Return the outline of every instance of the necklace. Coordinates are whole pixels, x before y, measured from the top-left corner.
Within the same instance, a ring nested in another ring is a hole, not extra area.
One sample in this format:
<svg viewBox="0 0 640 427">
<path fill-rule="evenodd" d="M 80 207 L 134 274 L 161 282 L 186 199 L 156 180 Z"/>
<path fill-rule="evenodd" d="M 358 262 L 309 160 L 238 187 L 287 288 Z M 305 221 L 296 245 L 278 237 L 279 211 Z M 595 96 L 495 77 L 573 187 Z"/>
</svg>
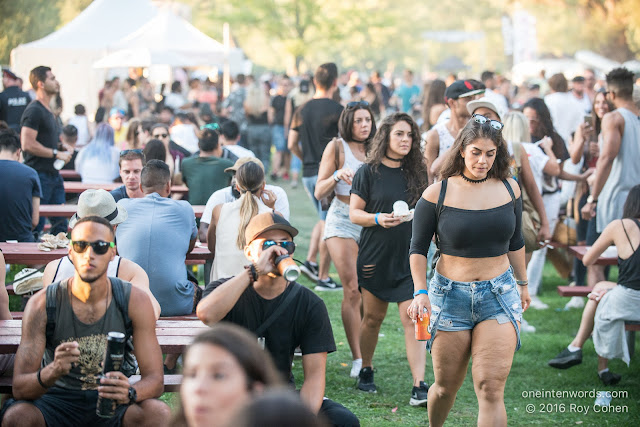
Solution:
<svg viewBox="0 0 640 427">
<path fill-rule="evenodd" d="M 482 179 L 476 180 L 469 178 L 463 173 L 462 172 L 461 177 L 468 182 L 475 184 L 481 183 L 487 181 L 488 177 L 488 176 Z"/>
<path fill-rule="evenodd" d="M 389 156 L 385 154 L 385 158 L 387 158 L 389 160 L 397 162 L 401 162 L 403 161 L 402 157 L 401 159 L 397 159 L 390 157 Z"/>
</svg>

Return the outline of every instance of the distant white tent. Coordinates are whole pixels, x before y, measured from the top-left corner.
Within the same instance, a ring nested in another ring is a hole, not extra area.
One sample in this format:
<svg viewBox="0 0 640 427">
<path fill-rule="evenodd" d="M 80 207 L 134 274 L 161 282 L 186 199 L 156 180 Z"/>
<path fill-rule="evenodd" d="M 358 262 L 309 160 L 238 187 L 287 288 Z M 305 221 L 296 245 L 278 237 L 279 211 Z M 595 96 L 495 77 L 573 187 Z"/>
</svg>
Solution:
<svg viewBox="0 0 640 427">
<path fill-rule="evenodd" d="M 120 40 L 116 41 L 108 46 L 109 51 L 124 49 L 146 49 L 152 52 L 169 52 L 191 60 L 198 65 L 206 65 L 222 67 L 224 60 L 228 59 L 232 75 L 243 71 L 244 56 L 240 48 L 231 48 L 226 56 L 224 45 L 203 33 L 185 20 L 167 10 L 161 10 L 154 18 L 136 31 Z M 162 62 L 157 65 L 167 65 Z"/>
<path fill-rule="evenodd" d="M 135 48 L 131 49 L 122 49 L 108 55 L 92 64 L 94 68 L 109 68 L 132 67 L 150 67 L 154 65 L 165 65 L 173 67 L 194 67 L 200 65 L 194 60 L 178 53 L 164 50 L 155 50 L 144 48 Z"/>
<path fill-rule="evenodd" d="M 11 51 L 11 68 L 28 83 L 29 70 L 40 65 L 50 66 L 61 85 L 61 93 L 64 103 L 64 113 L 67 117 L 72 115 L 74 104 L 83 103 L 89 112 L 94 112 L 98 105 L 97 93 L 103 84 L 106 71 L 92 68 L 93 63 L 106 55 L 108 45 L 123 38 L 140 28 L 158 13 L 158 9 L 148 0 L 95 0 L 73 20 L 61 29 L 39 40 L 19 46 Z"/>
</svg>

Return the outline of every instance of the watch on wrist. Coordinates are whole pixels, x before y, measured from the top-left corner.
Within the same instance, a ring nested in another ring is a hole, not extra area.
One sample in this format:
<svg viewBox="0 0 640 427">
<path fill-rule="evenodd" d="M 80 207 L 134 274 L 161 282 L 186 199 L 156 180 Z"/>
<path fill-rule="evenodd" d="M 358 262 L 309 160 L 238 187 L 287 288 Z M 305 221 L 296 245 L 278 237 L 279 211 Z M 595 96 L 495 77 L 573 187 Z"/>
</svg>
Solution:
<svg viewBox="0 0 640 427">
<path fill-rule="evenodd" d="M 589 195 L 587 198 L 587 203 L 591 204 L 592 203 L 597 203 L 597 199 L 594 198 L 593 195 Z"/>
<path fill-rule="evenodd" d="M 55 148 L 52 149 L 53 155 L 54 160 L 57 156 L 58 150 Z"/>
<path fill-rule="evenodd" d="M 128 391 L 129 403 L 130 404 L 135 404 L 137 401 L 137 392 L 135 388 L 131 386 L 130 386 Z"/>
</svg>

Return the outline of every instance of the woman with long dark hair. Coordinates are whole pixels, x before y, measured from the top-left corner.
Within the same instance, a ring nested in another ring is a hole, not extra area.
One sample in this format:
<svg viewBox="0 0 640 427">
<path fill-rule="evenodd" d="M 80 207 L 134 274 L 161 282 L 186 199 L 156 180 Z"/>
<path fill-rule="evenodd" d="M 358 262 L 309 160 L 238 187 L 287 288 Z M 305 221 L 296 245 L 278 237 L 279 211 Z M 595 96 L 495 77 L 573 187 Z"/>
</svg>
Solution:
<svg viewBox="0 0 640 427">
<path fill-rule="evenodd" d="M 423 120 L 422 131 L 428 131 L 437 122 L 438 118 L 443 111 L 447 109 L 444 99 L 444 94 L 446 87 L 445 82 L 439 79 L 436 79 L 430 83 L 428 90 L 425 94 L 422 109 L 422 114 Z"/>
<path fill-rule="evenodd" d="M 256 338 L 242 328 L 233 324 L 221 323 L 198 335 L 184 353 L 183 377 L 180 392 L 180 406 L 171 425 L 175 427 L 227 426 L 239 410 L 255 396 L 267 388 L 281 385 L 281 380 L 270 355 L 261 348 Z"/>
<path fill-rule="evenodd" d="M 582 346 L 593 333 L 593 342 L 598 358 L 598 376 L 604 385 L 615 385 L 621 380 L 621 376 L 608 370 L 608 359 L 620 358 L 629 366 L 630 358 L 625 331 L 625 321 L 640 321 L 640 265 L 640 185 L 636 185 L 630 190 L 623 208 L 623 219 L 610 222 L 582 259 L 586 266 L 594 265 L 602 253 L 612 245 L 617 248 L 619 273 L 617 283 L 607 281 L 599 282 L 589 295 L 589 299 L 584 308 L 578 332 L 569 346 L 549 362 L 550 366 L 560 369 L 566 369 L 582 362 Z"/>
<path fill-rule="evenodd" d="M 355 174 L 352 185 L 350 204 L 350 218 L 353 223 L 362 226 L 357 263 L 358 283 L 362 294 L 363 308 L 363 318 L 360 333 L 360 347 L 362 354 L 362 368 L 359 374 L 358 387 L 361 391 L 376 392 L 372 361 L 381 325 L 384 319 L 390 302 L 397 302 L 404 331 L 407 356 L 413 378 L 413 386 L 410 405 L 426 405 L 428 387 L 424 380 L 426 352 L 423 345 L 415 340 L 413 323 L 405 313 L 411 301 L 413 283 L 407 255 L 411 238 L 411 212 L 409 208 L 414 206 L 426 186 L 427 175 L 420 149 L 420 136 L 418 127 L 410 115 L 403 113 L 397 113 L 384 118 L 373 140 L 365 163 Z"/>
<path fill-rule="evenodd" d="M 478 425 L 507 425 L 503 394 L 514 353 L 520 346 L 520 321 L 530 302 L 527 289 L 524 241 L 521 230 L 522 201 L 518 184 L 511 178 L 510 157 L 501 133 L 503 123 L 475 114 L 460 133 L 446 156 L 441 172 L 442 181 L 428 187 L 416 205 L 410 254 L 411 270 L 415 286 L 414 299 L 407 311 L 411 319 L 417 320 L 429 314 L 431 338 L 426 342 L 433 360 L 434 382 L 429 391 L 428 420 L 433 427 L 443 425 L 466 376 L 469 360 L 473 359 L 473 379 L 479 406 Z M 434 233 L 441 253 L 427 290 L 427 252 Z"/>
<path fill-rule="evenodd" d="M 361 320 L 361 298 L 358 286 L 356 262 L 358 251 L 358 244 L 362 227 L 351 222 L 349 215 L 350 193 L 353 176 L 364 163 L 376 130 L 374 115 L 367 101 L 348 103 L 339 118 L 338 127 L 340 137 L 334 139 L 326 147 L 319 167 L 318 178 L 315 190 L 315 197 L 319 200 L 335 192 L 335 196 L 328 211 L 325 222 L 324 239 L 343 286 L 342 317 L 343 323 L 352 354 L 352 365 L 350 376 L 356 379 L 362 366 L 362 358 L 359 342 L 359 335 Z"/>
</svg>

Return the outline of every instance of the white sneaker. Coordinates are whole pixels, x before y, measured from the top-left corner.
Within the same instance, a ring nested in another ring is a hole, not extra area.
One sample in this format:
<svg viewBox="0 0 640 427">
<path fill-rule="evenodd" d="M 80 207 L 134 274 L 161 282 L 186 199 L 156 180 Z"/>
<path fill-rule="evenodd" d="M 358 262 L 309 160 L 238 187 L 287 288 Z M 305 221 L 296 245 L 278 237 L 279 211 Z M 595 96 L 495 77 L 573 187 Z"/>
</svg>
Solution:
<svg viewBox="0 0 640 427">
<path fill-rule="evenodd" d="M 523 332 L 530 333 L 534 333 L 536 332 L 536 328 L 528 323 L 524 318 L 523 318 L 521 322 L 521 331 Z"/>
<path fill-rule="evenodd" d="M 579 309 L 584 307 L 585 306 L 585 302 L 583 297 L 575 296 L 573 296 L 565 306 L 565 310 L 568 310 L 572 308 L 577 308 Z"/>
<path fill-rule="evenodd" d="M 539 310 L 544 310 L 550 308 L 547 304 L 542 302 L 537 296 L 532 296 L 531 299 L 530 307 Z"/>
<path fill-rule="evenodd" d="M 358 378 L 360 371 L 362 367 L 362 359 L 356 359 L 352 361 L 352 367 L 350 373 L 350 377 L 353 378 Z"/>
</svg>

